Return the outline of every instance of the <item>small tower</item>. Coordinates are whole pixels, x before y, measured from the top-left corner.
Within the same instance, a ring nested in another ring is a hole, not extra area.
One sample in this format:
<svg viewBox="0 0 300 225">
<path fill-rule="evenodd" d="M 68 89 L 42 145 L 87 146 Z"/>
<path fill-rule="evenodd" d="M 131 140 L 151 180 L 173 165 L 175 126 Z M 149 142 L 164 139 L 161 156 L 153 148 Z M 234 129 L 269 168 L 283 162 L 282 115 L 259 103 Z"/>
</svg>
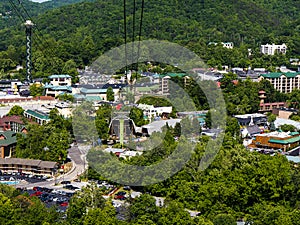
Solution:
<svg viewBox="0 0 300 225">
<path fill-rule="evenodd" d="M 32 67 L 31 53 L 32 43 L 32 28 L 34 25 L 31 20 L 26 20 L 26 22 L 24 23 L 26 30 L 26 78 L 29 83 L 33 82 L 32 81 L 32 77 L 31 73 Z"/>
<path fill-rule="evenodd" d="M 265 97 L 266 99 L 266 94 L 265 96 L 266 92 L 262 90 L 258 92 L 260 93 L 259 94 L 260 104 L 264 104 L 265 99 L 264 101 Z"/>
</svg>

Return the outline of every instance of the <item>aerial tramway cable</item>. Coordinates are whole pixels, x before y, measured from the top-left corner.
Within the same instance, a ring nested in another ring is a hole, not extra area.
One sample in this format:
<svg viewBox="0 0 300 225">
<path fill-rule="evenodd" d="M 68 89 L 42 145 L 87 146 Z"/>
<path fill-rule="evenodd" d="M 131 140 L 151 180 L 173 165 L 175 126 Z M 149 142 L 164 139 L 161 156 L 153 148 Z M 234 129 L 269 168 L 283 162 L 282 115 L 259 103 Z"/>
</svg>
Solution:
<svg viewBox="0 0 300 225">
<path fill-rule="evenodd" d="M 137 57 L 137 61 L 136 70 L 138 70 L 138 63 L 140 55 L 140 45 L 141 39 L 142 29 L 143 21 L 144 5 L 144 0 L 142 0 L 141 13 L 140 23 L 139 30 L 139 35 L 138 48 Z"/>
<path fill-rule="evenodd" d="M 123 11 L 124 15 L 123 13 L 124 19 L 124 36 L 125 52 L 125 79 L 126 83 L 128 82 L 127 79 L 127 45 L 126 47 L 127 43 L 127 27 L 126 22 L 127 24 L 126 17 L 126 0 L 123 0 Z"/>
<path fill-rule="evenodd" d="M 136 30 L 136 9 L 137 3 L 136 5 L 136 0 L 133 0 L 132 22 L 132 40 L 131 59 L 131 67 L 132 71 L 134 68 L 137 72 L 138 70 L 138 63 L 140 55 L 140 46 L 142 31 L 143 20 L 144 8 L 144 0 L 142 0 L 141 7 L 141 16 L 140 16 L 138 40 L 137 54 L 134 54 L 134 50 L 135 50 L 134 46 Z M 124 0 L 123 4 L 124 14 L 124 32 L 125 52 L 125 65 L 126 65 L 125 69 L 126 77 L 125 79 L 127 79 L 127 73 L 128 65 L 127 67 L 128 59 L 128 50 L 126 45 L 127 43 L 127 20 L 126 15 L 127 17 L 126 8 L 126 0 Z M 128 84 L 128 82 L 130 81 L 126 80 Z M 133 56 L 137 55 L 136 56 L 136 57 Z M 134 66 L 135 63 L 135 68 Z"/>
</svg>

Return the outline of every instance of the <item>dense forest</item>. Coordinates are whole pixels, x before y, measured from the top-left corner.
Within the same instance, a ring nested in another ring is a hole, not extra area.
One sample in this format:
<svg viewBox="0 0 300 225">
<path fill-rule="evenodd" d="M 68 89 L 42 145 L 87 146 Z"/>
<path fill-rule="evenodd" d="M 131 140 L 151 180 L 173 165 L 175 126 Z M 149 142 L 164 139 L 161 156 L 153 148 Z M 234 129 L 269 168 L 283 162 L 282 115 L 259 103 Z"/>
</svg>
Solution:
<svg viewBox="0 0 300 225">
<path fill-rule="evenodd" d="M 29 0 L 2 0 L 0 3 L 0 12 L 2 15 L 0 18 L 1 24 L 0 22 L 0 27 L 1 29 L 7 27 L 13 26 L 19 23 L 20 23 L 19 19 L 18 17 L 27 11 L 31 17 L 44 13 L 45 11 L 60 7 L 65 5 L 72 4 L 84 1 L 90 1 L 88 0 L 53 0 L 40 3 L 33 2 Z"/>
<path fill-rule="evenodd" d="M 213 1 L 200 1 L 190 0 L 183 3 L 175 0 L 167 1 L 156 1 L 150 0 L 145 2 L 142 27 L 142 40 L 149 39 L 155 39 L 172 41 L 184 46 L 195 52 L 211 66 L 227 65 L 233 67 L 267 67 L 272 71 L 274 66 L 289 65 L 289 57 L 299 57 L 300 53 L 299 20 L 299 1 L 288 0 L 284 1 L 227 1 L 223 0 Z M 66 62 L 73 63 L 75 67 L 83 67 L 90 64 L 105 51 L 124 43 L 124 30 L 123 1 L 118 0 L 108 1 L 99 0 L 92 2 L 83 2 L 49 10 L 36 16 L 36 9 L 28 7 L 28 13 L 33 16 L 33 21 L 36 25 L 33 34 L 33 46 L 34 76 L 46 76 L 50 74 L 62 72 Z M 18 18 L 14 26 L 0 30 L 0 67 L 5 74 L 19 64 L 24 65 L 25 55 L 25 38 L 22 18 Z M 138 39 L 139 24 L 141 17 L 141 1 L 136 1 L 135 14 L 133 14 L 133 3 L 126 1 L 127 42 Z M 260 44 L 266 43 L 287 44 L 288 48 L 288 55 L 262 56 L 259 52 Z M 219 46 L 208 45 L 209 42 L 223 42 L 231 41 L 235 44 L 234 49 L 226 49 Z M 252 56 L 248 55 L 248 48 L 252 49 Z M 133 26 L 133 15 L 135 15 L 135 26 Z"/>
</svg>

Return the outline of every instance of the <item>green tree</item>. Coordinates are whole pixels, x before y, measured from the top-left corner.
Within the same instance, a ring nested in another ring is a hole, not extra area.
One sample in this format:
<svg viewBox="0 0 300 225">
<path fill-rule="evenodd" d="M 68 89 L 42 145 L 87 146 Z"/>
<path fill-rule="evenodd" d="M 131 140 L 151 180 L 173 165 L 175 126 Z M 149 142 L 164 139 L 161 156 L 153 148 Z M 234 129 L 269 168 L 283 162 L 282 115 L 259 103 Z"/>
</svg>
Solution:
<svg viewBox="0 0 300 225">
<path fill-rule="evenodd" d="M 30 94 L 31 96 L 35 96 L 34 97 L 43 95 L 44 88 L 38 84 L 32 84 L 32 86 L 31 84 L 29 88 Z"/>
<path fill-rule="evenodd" d="M 141 216 L 142 217 L 145 219 L 150 219 L 154 222 L 156 222 L 159 216 L 158 213 L 158 209 L 155 204 L 155 199 L 151 196 L 147 194 L 144 194 L 139 197 L 132 203 L 130 207 L 131 219 L 134 221 L 138 220 Z"/>
<path fill-rule="evenodd" d="M 114 92 L 112 87 L 108 87 L 106 94 L 106 97 L 107 101 L 114 101 Z"/>
<path fill-rule="evenodd" d="M 282 131 L 287 132 L 293 132 L 297 131 L 297 128 L 295 126 L 288 124 L 283 124 L 285 125 L 281 125 L 280 128 Z"/>
<path fill-rule="evenodd" d="M 232 215 L 228 214 L 218 214 L 213 220 L 214 225 L 236 225 L 236 221 Z"/>
<path fill-rule="evenodd" d="M 10 116 L 14 115 L 18 116 L 22 116 L 24 115 L 24 111 L 25 111 L 22 107 L 18 105 L 14 105 L 10 110 L 7 115 Z"/>
<path fill-rule="evenodd" d="M 146 120 L 144 119 L 143 110 L 142 110 L 138 108 L 132 108 L 130 111 L 129 117 L 133 120 L 136 126 L 141 126 L 146 124 Z"/>
</svg>

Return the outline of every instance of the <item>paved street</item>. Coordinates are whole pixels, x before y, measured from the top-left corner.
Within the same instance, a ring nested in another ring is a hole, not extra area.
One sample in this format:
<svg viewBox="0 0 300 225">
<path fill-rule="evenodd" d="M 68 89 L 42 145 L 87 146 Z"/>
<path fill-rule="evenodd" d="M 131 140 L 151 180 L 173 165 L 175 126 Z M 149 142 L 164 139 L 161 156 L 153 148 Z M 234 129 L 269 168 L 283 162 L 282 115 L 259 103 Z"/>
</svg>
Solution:
<svg viewBox="0 0 300 225">
<path fill-rule="evenodd" d="M 85 158 L 89 148 L 88 146 L 81 147 L 73 146 L 69 149 L 69 153 L 68 155 L 71 160 L 73 164 L 73 166 L 71 170 L 67 173 L 60 176 L 54 180 L 54 179 L 50 181 L 44 181 L 36 183 L 31 183 L 27 184 L 21 183 L 17 184 L 16 187 L 22 187 L 31 188 L 35 186 L 45 187 L 49 188 L 54 187 L 55 183 L 59 183 L 62 181 L 70 181 L 76 179 L 79 175 L 83 173 L 85 169 L 83 168 L 87 168 L 87 165 L 85 161 Z"/>
</svg>

